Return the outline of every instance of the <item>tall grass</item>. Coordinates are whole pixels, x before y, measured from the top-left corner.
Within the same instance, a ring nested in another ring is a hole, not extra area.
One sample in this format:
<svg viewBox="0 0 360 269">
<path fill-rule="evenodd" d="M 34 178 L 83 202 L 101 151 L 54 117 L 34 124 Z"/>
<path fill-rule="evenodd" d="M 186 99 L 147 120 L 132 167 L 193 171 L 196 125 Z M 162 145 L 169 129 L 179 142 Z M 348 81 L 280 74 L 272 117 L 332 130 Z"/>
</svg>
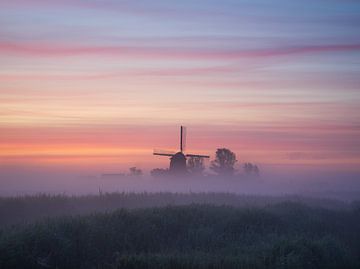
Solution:
<svg viewBox="0 0 360 269">
<path fill-rule="evenodd" d="M 347 210 L 351 209 L 352 205 L 336 200 L 307 198 L 296 196 L 281 196 L 275 197 L 267 196 L 239 195 L 227 193 L 145 193 L 99 193 L 99 195 L 75 196 L 41 194 L 34 196 L 27 196 L 0 198 L 0 227 L 14 224 L 27 223 L 47 217 L 54 217 L 70 215 L 88 214 L 94 212 L 109 212 L 121 208 L 125 208 L 130 209 L 139 208 L 158 207 L 170 205 L 188 205 L 194 203 L 201 204 L 228 205 L 238 207 L 262 207 L 275 204 L 286 201 L 291 201 L 317 207 L 340 210 Z"/>
<path fill-rule="evenodd" d="M 89 215 L 60 217 L 43 220 L 27 225 L 17 225 L 1 229 L 0 237 L 0 268 L 173 268 L 322 268 L 360 268 L 360 211 L 356 209 L 339 210 L 327 209 L 290 201 L 284 201 L 255 207 L 244 204 L 240 207 L 198 204 L 135 209 L 121 209 L 106 213 L 93 213 Z M 42 199 L 69 200 L 65 197 L 46 197 Z M 129 197 L 143 197 L 135 195 Z M 150 194 L 141 194 L 146 197 Z M 225 195 L 221 197 L 233 197 Z"/>
</svg>

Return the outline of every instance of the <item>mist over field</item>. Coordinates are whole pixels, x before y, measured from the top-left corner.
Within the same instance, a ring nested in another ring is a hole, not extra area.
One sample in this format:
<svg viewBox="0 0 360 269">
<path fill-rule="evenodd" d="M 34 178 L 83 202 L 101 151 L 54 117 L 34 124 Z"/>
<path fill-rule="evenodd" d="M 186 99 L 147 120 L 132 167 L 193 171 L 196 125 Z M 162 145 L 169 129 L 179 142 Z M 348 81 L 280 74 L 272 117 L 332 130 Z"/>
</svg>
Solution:
<svg viewBox="0 0 360 269">
<path fill-rule="evenodd" d="M 95 194 L 101 192 L 157 192 L 161 191 L 172 192 L 226 192 L 242 194 L 279 195 L 295 194 L 313 197 L 334 198 L 344 200 L 352 200 L 360 198 L 360 175 L 356 172 L 347 171 L 343 172 L 329 168 L 325 171 L 315 167 L 308 167 L 306 171 L 293 168 L 284 172 L 282 166 L 276 170 L 263 166 L 259 177 L 248 177 L 241 175 L 230 178 L 214 177 L 216 176 L 178 178 L 174 177 L 154 178 L 147 173 L 140 177 L 126 176 L 126 169 L 123 176 L 116 173 L 104 173 L 104 171 L 90 171 L 65 172 L 58 169 L 15 169 L 2 169 L 0 184 L 0 196 L 12 196 L 43 193 L 76 195 Z"/>
<path fill-rule="evenodd" d="M 281 196 L 273 197 L 219 193 L 100 193 L 86 196 L 44 195 L 0 198 L 0 268 L 160 268 L 280 268 L 356 268 L 360 265 L 359 246 L 359 236 L 360 206 L 359 201 L 345 202 L 329 199 L 307 198 L 296 196 Z"/>
<path fill-rule="evenodd" d="M 336 167 L 306 166 L 299 167 L 235 165 L 236 155 L 224 148 L 229 154 L 224 156 L 217 151 L 215 159 L 206 170 L 202 162 L 193 168 L 188 160 L 181 176 L 177 175 L 170 161 L 170 169 L 151 170 L 150 174 L 132 166 L 129 170 L 111 167 L 88 167 L 74 170 L 58 166 L 16 167 L 2 166 L 2 177 L 0 185 L 0 268 L 92 268 L 140 268 L 148 269 L 201 268 L 205 269 L 222 268 L 267 269 L 290 268 L 333 269 L 342 268 L 357 269 L 360 264 L 360 225 L 360 189 L 357 171 L 341 171 Z"/>
</svg>

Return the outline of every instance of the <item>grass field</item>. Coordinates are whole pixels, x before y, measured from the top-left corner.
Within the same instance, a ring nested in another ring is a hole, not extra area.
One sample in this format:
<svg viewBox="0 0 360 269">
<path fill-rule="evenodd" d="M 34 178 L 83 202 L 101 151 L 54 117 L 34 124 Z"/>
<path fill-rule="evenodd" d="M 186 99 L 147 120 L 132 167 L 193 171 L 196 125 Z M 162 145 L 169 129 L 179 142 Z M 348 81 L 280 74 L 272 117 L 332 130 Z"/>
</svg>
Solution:
<svg viewBox="0 0 360 269">
<path fill-rule="evenodd" d="M 297 197 L 267 197 L 243 196 L 228 194 L 176 194 L 166 193 L 152 194 L 148 193 L 136 194 L 119 193 L 94 196 L 73 197 L 40 195 L 32 197 L 2 198 L 0 202 L 1 227 L 0 232 L 0 268 L 360 268 L 360 208 L 356 202 L 349 204 L 332 200 L 320 200 Z"/>
</svg>

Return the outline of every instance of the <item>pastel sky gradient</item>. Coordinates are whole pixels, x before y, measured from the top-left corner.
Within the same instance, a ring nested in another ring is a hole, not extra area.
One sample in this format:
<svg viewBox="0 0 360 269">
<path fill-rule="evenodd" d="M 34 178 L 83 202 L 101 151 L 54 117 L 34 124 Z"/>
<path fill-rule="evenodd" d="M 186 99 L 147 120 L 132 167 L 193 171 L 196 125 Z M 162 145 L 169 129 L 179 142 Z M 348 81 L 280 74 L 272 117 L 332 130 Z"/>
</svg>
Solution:
<svg viewBox="0 0 360 269">
<path fill-rule="evenodd" d="M 0 0 L 0 170 L 11 167 L 59 165 L 71 170 L 92 169 L 101 172 L 113 172 L 135 165 L 147 170 L 154 167 L 166 167 L 168 161 L 164 158 L 152 156 L 153 148 L 176 149 L 178 144 L 178 129 L 181 124 L 188 126 L 188 151 L 213 155 L 217 147 L 228 147 L 236 152 L 240 161 L 251 161 L 268 167 L 286 165 L 334 167 L 340 170 L 360 170 L 360 1 L 344 0 L 307 0 L 301 1 L 275 0 L 175 1 L 165 0 L 131 1 L 101 0 L 96 1 L 74 0 Z"/>
</svg>

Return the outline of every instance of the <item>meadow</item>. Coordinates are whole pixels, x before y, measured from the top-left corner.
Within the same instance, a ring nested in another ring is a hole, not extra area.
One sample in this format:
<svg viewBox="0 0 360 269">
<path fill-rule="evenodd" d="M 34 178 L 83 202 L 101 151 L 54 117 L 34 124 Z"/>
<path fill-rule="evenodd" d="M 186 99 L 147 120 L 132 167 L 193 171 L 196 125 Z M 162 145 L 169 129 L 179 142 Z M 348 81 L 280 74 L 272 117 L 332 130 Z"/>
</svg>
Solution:
<svg viewBox="0 0 360 269">
<path fill-rule="evenodd" d="M 360 268 L 360 207 L 359 202 L 348 203 L 335 200 L 316 199 L 297 196 L 279 196 L 275 197 L 238 195 L 226 193 L 103 193 L 86 196 L 44 195 L 0 198 L 0 268 L 250 268 Z"/>
</svg>

